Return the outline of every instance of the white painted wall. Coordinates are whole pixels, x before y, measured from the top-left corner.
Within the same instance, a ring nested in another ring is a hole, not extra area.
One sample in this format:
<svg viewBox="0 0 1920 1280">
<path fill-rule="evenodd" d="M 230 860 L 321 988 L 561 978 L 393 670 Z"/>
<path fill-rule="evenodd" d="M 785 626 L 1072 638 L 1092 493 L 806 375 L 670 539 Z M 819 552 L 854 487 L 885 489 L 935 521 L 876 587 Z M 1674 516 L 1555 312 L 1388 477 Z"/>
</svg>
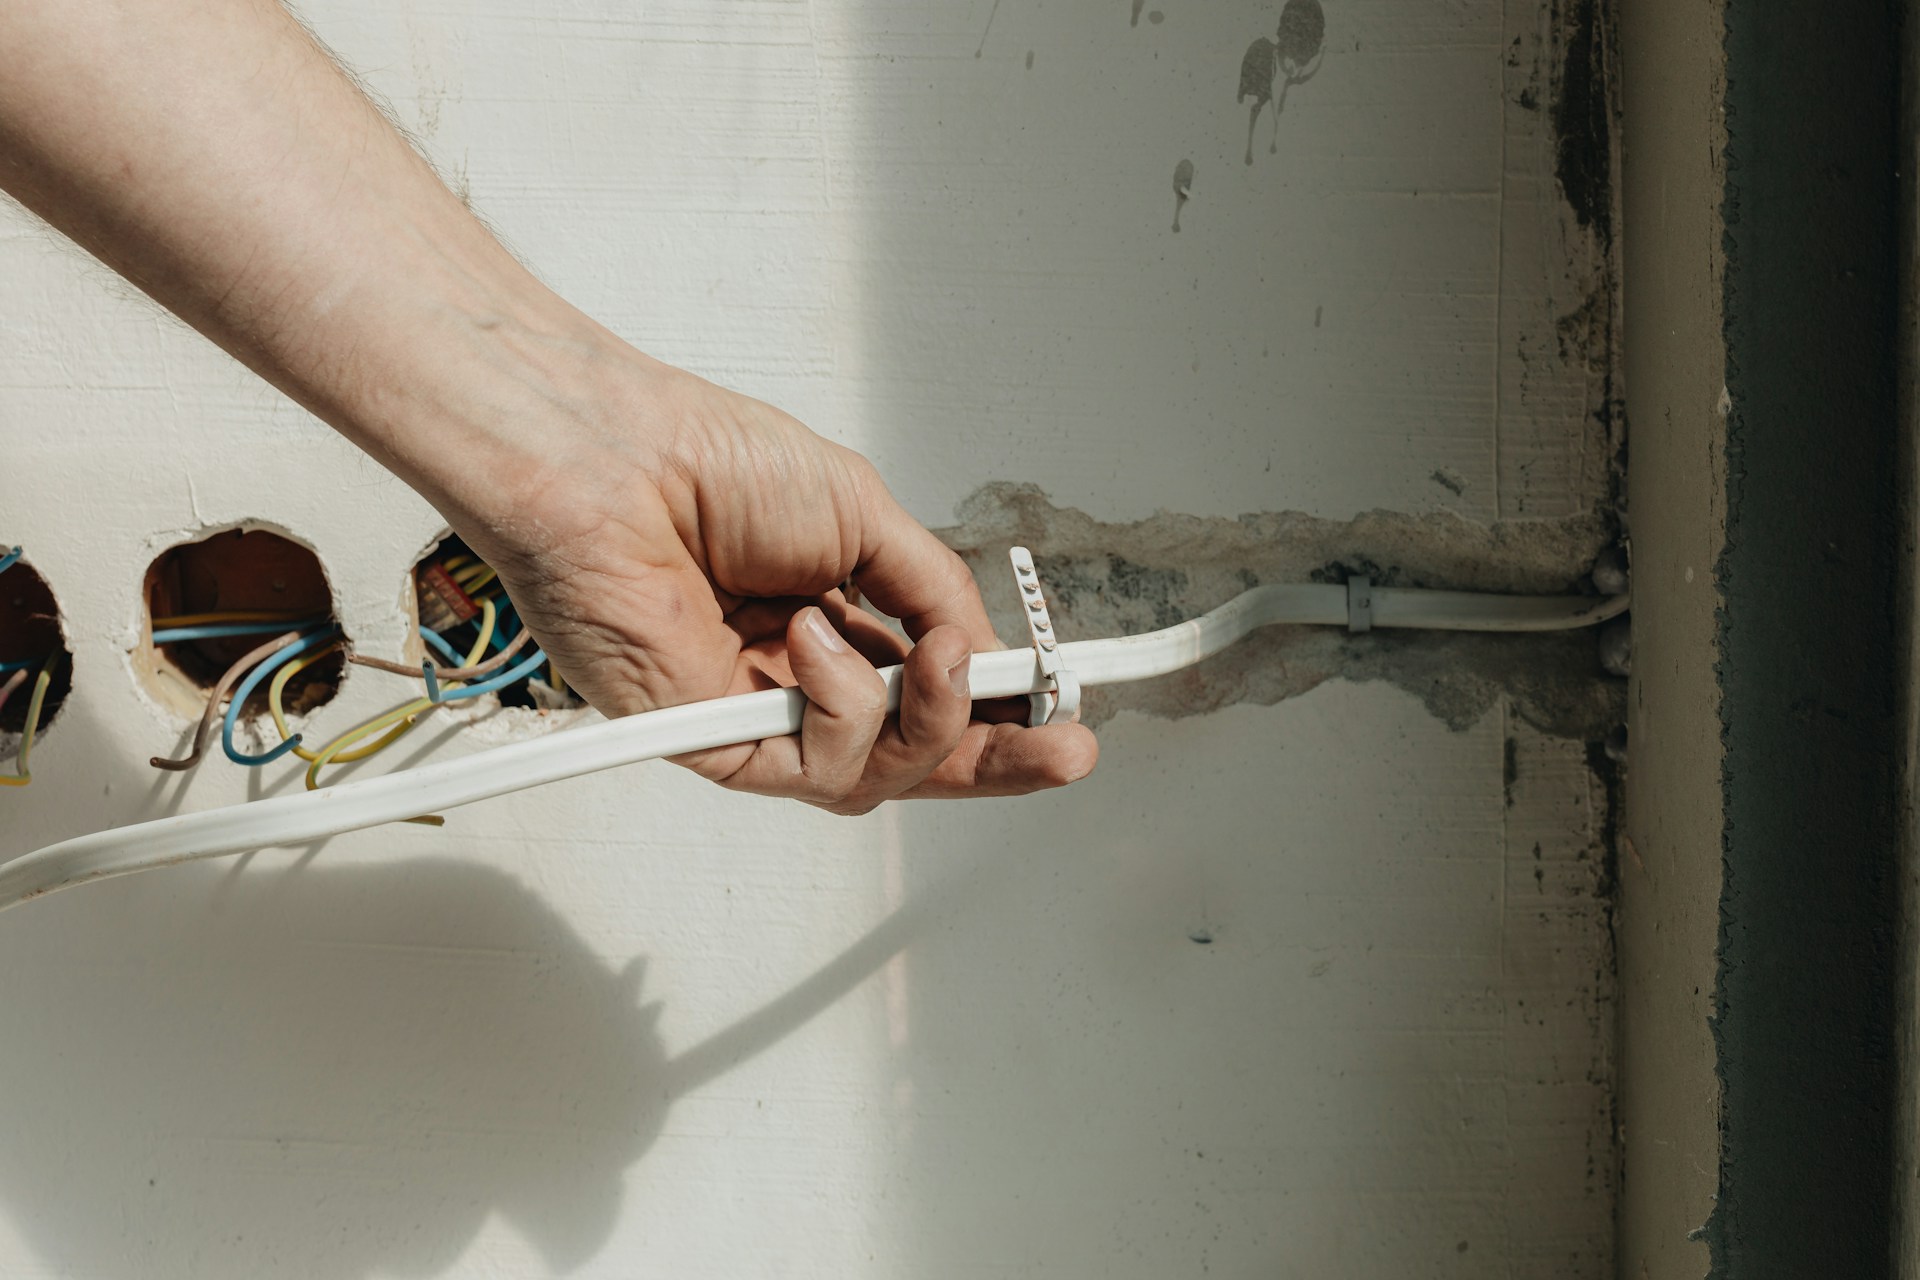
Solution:
<svg viewBox="0 0 1920 1280">
<path fill-rule="evenodd" d="M 1071 793 L 1012 803 L 894 808 L 855 822 L 722 793 L 668 767 L 632 769 L 454 813 L 444 830 L 398 828 L 88 888 L 0 917 L 0 1274 L 129 1277 L 443 1275 L 1604 1275 L 1610 1270 L 1609 961 L 1597 887 L 1601 796 L 1579 750 L 1494 715 L 1455 735 L 1387 687 L 1332 685 L 1289 703 L 1167 723 L 1127 715 L 1107 726 L 1102 771 Z M 1521 92 L 1544 94 L 1545 18 L 1517 1 L 1329 0 L 1326 62 L 1244 164 L 1239 55 L 1278 21 L 1277 4 L 1125 4 L 793 2 L 325 3 L 304 10 L 506 237 L 555 286 L 653 353 L 774 401 L 872 456 L 930 524 L 985 480 L 1028 480 L 1100 516 L 1453 506 L 1475 519 L 1584 512 L 1605 481 L 1592 371 L 1553 340 L 1593 268 L 1552 191 L 1550 139 Z M 35 754 L 35 786 L 0 796 L 0 856 L 106 825 L 298 786 L 292 768 L 159 777 L 143 762 L 187 730 L 135 691 L 128 667 L 146 562 L 200 528 L 264 518 L 315 546 L 362 647 L 398 651 L 403 574 L 438 526 L 421 502 L 249 375 L 14 210 L 0 221 L 0 539 L 22 542 L 63 603 L 77 690 Z M 324 733 L 398 700 L 396 679 L 357 670 L 314 727 Z M 397 764 L 529 731 L 500 716 L 425 730 Z M 1198 173 L 1176 237 L 1172 171 L 1185 157 Z"/>
</svg>

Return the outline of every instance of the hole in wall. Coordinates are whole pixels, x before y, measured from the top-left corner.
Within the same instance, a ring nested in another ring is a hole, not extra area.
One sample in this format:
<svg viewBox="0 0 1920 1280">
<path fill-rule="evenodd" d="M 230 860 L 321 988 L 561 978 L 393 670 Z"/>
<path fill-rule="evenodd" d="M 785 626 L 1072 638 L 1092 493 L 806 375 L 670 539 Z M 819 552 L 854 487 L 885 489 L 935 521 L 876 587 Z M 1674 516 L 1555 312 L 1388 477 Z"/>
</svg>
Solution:
<svg viewBox="0 0 1920 1280">
<path fill-rule="evenodd" d="M 412 592 L 423 639 L 436 634 L 446 648 L 427 642 L 424 653 L 440 665 L 464 665 L 486 630 L 486 609 L 491 606 L 495 619 L 481 661 L 497 655 L 512 643 L 522 628 L 516 612 L 490 567 L 457 536 L 442 537 L 415 565 L 412 575 Z M 525 670 L 535 648 L 528 642 L 500 673 L 523 672 L 491 691 L 503 706 L 555 710 L 584 706 L 547 663 Z"/>
<path fill-rule="evenodd" d="M 57 602 L 47 582 L 29 563 L 19 559 L 0 573 L 0 689 L 14 680 L 16 673 L 25 673 L 0 707 L 0 732 L 8 738 L 0 743 L 0 758 L 11 759 L 17 754 L 29 711 L 34 682 L 50 655 L 55 659 L 38 720 L 37 734 L 48 730 L 72 687 L 72 660 L 60 620 Z"/>
<path fill-rule="evenodd" d="M 335 607 L 323 566 L 311 548 L 280 534 L 255 527 L 226 530 L 164 550 L 147 569 L 144 585 L 146 624 L 135 664 L 149 688 L 163 703 L 191 718 L 201 714 L 209 691 L 233 664 L 285 631 L 337 623 Z M 289 680 L 282 697 L 288 712 L 302 715 L 334 698 L 344 673 L 344 655 L 337 650 L 310 664 Z M 249 697 L 244 714 L 263 714 L 267 708 L 264 686 Z"/>
</svg>

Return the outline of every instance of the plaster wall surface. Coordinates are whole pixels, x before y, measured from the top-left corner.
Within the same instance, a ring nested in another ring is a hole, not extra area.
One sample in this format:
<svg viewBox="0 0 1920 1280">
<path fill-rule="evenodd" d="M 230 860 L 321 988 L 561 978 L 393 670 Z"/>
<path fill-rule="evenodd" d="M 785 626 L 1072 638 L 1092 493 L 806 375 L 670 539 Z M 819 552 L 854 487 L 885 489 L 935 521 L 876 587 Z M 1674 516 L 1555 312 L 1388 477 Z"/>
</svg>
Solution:
<svg viewBox="0 0 1920 1280">
<path fill-rule="evenodd" d="M 1721 334 L 1724 34 L 1720 4 L 1629 0 L 1622 9 L 1625 360 L 1628 407 L 1635 426 L 1630 486 L 1635 598 L 1635 663 L 1630 699 L 1633 766 L 1626 779 L 1619 894 L 1622 1020 L 1620 1108 L 1624 1173 L 1620 1219 L 1620 1274 L 1657 1280 L 1686 1280 L 1709 1273 L 1710 1257 L 1701 1230 L 1713 1211 L 1720 1173 L 1720 1086 L 1711 1029 L 1720 914 L 1724 825 L 1717 630 L 1723 601 L 1715 573 L 1726 539 L 1726 352 Z"/>
<path fill-rule="evenodd" d="M 1452 727 L 1402 688 L 1336 680 L 1273 706 L 1232 705 L 1176 721 L 1123 710 L 1105 724 L 1102 770 L 1068 793 L 1018 802 L 893 808 L 854 822 L 722 793 L 666 766 L 624 770 L 453 813 L 445 829 L 396 828 L 91 887 L 0 918 L 0 1274 L 27 1276 L 490 1275 L 1609 1275 L 1614 1187 L 1607 796 L 1585 743 L 1536 731 L 1502 698 Z M 1338 522 L 1375 507 L 1478 521 L 1589 521 L 1613 482 L 1604 244 L 1563 193 L 1553 115 L 1569 32 L 1530 3 L 1329 0 L 1319 68 L 1248 134 L 1237 69 L 1251 42 L 1274 35 L 1279 5 L 755 3 L 326 4 L 302 14 L 374 86 L 461 192 L 549 282 L 648 351 L 775 402 L 876 459 L 914 513 L 936 525 L 987 481 L 1025 482 L 1104 521 L 1291 511 Z M 267 521 L 317 550 L 356 644 L 397 656 L 406 570 L 440 530 L 436 515 L 369 461 L 16 210 L 0 215 L 0 537 L 23 544 L 62 602 L 76 690 L 36 751 L 34 786 L 0 797 L 0 856 L 106 825 L 288 790 L 293 769 L 158 776 L 144 762 L 187 735 L 131 678 L 142 572 L 165 546 L 238 521 Z M 484 707 L 442 720 L 367 768 L 459 753 L 565 724 Z M 397 678 L 355 670 L 312 728 L 326 734 L 401 699 Z M 1194 175 L 1174 233 L 1180 162 Z"/>
</svg>

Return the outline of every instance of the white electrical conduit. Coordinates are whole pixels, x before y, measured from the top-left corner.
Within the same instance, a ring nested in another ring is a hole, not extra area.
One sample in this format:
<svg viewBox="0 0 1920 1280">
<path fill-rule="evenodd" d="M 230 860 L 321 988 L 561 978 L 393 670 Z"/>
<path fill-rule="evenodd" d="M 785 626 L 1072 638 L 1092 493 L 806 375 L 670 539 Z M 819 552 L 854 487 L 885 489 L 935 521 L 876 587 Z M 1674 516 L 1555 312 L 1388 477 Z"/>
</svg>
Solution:
<svg viewBox="0 0 1920 1280">
<path fill-rule="evenodd" d="M 783 689 L 721 698 L 644 713 L 374 778 L 207 811 L 169 817 L 66 840 L 0 865 L 0 910 L 77 884 L 199 859 L 301 843 L 459 806 L 588 773 L 693 751 L 798 733 L 806 700 L 796 689 Z M 1349 590 L 1343 585 L 1280 585 L 1255 588 L 1205 615 L 1153 633 L 1060 644 L 1065 666 L 1085 687 L 1142 680 L 1189 667 L 1268 624 L 1349 624 Z M 1628 597 L 1524 597 L 1377 587 L 1371 589 L 1371 625 L 1377 627 L 1539 633 L 1577 628 L 1608 620 L 1627 609 Z M 970 671 L 970 693 L 977 700 L 1049 690 L 1033 648 L 975 654 Z M 882 668 L 890 710 L 899 707 L 901 667 Z"/>
</svg>

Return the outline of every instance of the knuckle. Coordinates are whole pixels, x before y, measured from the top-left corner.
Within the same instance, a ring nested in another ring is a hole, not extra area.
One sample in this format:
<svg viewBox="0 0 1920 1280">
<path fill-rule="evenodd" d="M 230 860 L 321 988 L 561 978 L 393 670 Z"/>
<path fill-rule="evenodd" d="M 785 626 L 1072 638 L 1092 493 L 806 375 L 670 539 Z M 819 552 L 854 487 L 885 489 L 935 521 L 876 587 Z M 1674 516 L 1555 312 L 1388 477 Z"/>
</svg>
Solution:
<svg viewBox="0 0 1920 1280">
<path fill-rule="evenodd" d="M 830 812 L 841 817 L 860 817 L 869 814 L 879 807 L 881 801 L 877 798 L 862 796 L 847 796 L 823 806 Z"/>
<path fill-rule="evenodd" d="M 809 771 L 804 792 L 810 802 L 827 809 L 837 812 L 855 796 L 861 780 L 857 770 L 837 769 L 830 771 Z"/>
<path fill-rule="evenodd" d="M 872 687 L 862 689 L 858 696 L 849 698 L 848 714 L 862 721 L 877 722 L 883 719 L 887 713 L 887 701 L 885 689 L 876 681 Z"/>
</svg>

